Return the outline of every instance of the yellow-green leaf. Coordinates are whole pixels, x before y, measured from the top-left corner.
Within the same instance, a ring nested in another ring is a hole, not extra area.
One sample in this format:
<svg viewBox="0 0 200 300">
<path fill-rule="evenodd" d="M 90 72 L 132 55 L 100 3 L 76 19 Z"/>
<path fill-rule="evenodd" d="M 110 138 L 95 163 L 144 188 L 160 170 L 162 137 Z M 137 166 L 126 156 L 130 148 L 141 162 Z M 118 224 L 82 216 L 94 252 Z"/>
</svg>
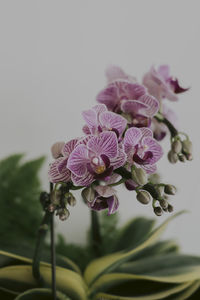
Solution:
<svg viewBox="0 0 200 300">
<path fill-rule="evenodd" d="M 146 237 L 138 246 L 131 250 L 126 252 L 120 252 L 116 253 L 106 256 L 102 257 L 91 262 L 87 268 L 86 269 L 84 276 L 86 282 L 90 287 L 102 274 L 107 273 L 113 270 L 121 264 L 131 259 L 131 257 L 140 251 L 149 246 L 153 244 L 160 236 L 170 221 L 179 215 L 183 213 L 184 212 L 179 212 L 166 220 L 166 221 Z"/>
<path fill-rule="evenodd" d="M 34 299 L 41 300 L 52 300 L 52 290 L 50 289 L 42 288 L 38 288 L 36 289 L 32 289 L 25 292 L 17 296 L 15 300 L 36 300 Z M 70 298 L 60 292 L 56 292 L 56 299 L 59 300 L 70 300 Z"/>
<path fill-rule="evenodd" d="M 32 274 L 32 267 L 29 265 L 19 265 L 15 266 L 11 266 L 0 269 L 0 285 L 5 288 L 13 290 L 13 291 L 22 292 L 28 289 L 38 287 L 37 283 Z M 70 270 L 58 267 L 56 269 L 56 277 L 57 289 L 70 297 L 75 300 L 83 300 L 87 299 L 86 295 L 87 289 L 83 280 L 81 276 L 75 272 Z M 41 275 L 45 283 L 49 286 L 51 286 L 51 267 L 42 265 L 40 268 Z"/>
</svg>

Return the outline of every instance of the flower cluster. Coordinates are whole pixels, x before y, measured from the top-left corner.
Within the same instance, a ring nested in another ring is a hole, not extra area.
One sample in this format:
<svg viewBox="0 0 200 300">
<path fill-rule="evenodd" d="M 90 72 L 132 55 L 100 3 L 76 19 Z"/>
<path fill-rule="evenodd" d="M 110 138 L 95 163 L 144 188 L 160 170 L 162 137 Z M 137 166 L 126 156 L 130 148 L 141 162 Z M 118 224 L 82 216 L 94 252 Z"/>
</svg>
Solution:
<svg viewBox="0 0 200 300">
<path fill-rule="evenodd" d="M 102 210 L 108 207 L 108 214 L 113 214 L 120 205 L 113 186 L 124 183 L 128 190 L 135 190 L 137 194 L 137 200 L 146 205 L 153 198 L 154 212 L 159 216 L 163 210 L 167 211 L 166 201 L 161 197 L 154 196 L 157 186 L 150 182 L 148 175 L 156 173 L 156 164 L 163 155 L 162 147 L 159 143 L 169 130 L 171 134 L 173 149 L 168 156 L 172 163 L 176 154 L 179 159 L 184 155 L 190 161 L 192 153 L 188 147 L 189 140 L 179 149 L 173 145 L 179 141 L 179 134 L 175 127 L 175 114 L 162 103 L 164 98 L 173 101 L 177 101 L 177 94 L 187 91 L 180 86 L 178 80 L 171 77 L 167 66 L 160 66 L 157 71 L 153 66 L 144 76 L 142 84 L 138 83 L 135 78 L 127 74 L 120 67 L 112 66 L 106 71 L 107 85 L 97 96 L 98 104 L 82 113 L 85 124 L 83 128 L 84 136 L 72 140 L 66 143 L 58 142 L 52 146 L 52 154 L 55 160 L 49 166 L 49 178 L 50 182 L 63 185 L 66 196 L 70 189 L 84 189 L 82 195 L 89 207 L 94 210 Z M 156 208 L 155 201 L 160 201 L 160 206 Z"/>
</svg>

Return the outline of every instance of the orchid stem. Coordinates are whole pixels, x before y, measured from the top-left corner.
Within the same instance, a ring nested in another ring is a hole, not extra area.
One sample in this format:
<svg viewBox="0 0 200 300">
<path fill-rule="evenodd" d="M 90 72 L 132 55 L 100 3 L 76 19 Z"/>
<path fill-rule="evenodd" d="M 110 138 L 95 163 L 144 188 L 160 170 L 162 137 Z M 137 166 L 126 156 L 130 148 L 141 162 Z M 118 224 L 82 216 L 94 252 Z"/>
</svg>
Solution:
<svg viewBox="0 0 200 300">
<path fill-rule="evenodd" d="M 157 121 L 162 123 L 166 125 L 168 128 L 170 132 L 172 138 L 174 138 L 178 133 L 177 129 L 175 128 L 171 122 L 160 113 L 157 113 L 157 115 L 153 117 L 157 120 Z"/>
<path fill-rule="evenodd" d="M 101 236 L 99 222 L 98 213 L 96 211 L 92 210 L 91 211 L 91 224 L 92 222 L 91 232 L 92 244 L 94 252 L 97 257 L 101 256 L 101 251 L 100 249 L 102 241 Z"/>
<path fill-rule="evenodd" d="M 40 272 L 40 263 L 42 255 L 42 252 L 44 245 L 45 238 L 48 231 L 48 229 L 51 217 L 51 213 L 48 211 L 46 211 L 46 212 L 41 223 L 40 227 L 38 231 L 38 235 L 35 249 L 33 259 L 32 269 L 32 273 L 34 277 L 39 283 L 41 285 L 43 282 Z"/>
<path fill-rule="evenodd" d="M 54 223 L 54 212 L 52 212 L 51 215 L 50 225 L 51 241 L 51 262 L 52 280 L 52 292 L 53 300 L 56 300 L 56 259 L 55 244 L 55 240 Z M 53 189 L 53 185 L 54 184 L 50 183 L 50 194 L 52 193 Z"/>
</svg>

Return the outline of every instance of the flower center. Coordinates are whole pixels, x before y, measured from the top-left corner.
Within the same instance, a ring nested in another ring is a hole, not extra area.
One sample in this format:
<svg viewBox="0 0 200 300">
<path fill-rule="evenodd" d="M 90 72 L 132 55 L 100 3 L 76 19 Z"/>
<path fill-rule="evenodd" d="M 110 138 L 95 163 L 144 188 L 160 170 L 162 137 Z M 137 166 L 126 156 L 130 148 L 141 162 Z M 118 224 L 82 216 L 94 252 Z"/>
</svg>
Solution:
<svg viewBox="0 0 200 300">
<path fill-rule="evenodd" d="M 106 167 L 104 163 L 105 162 L 101 162 L 103 161 L 97 157 L 93 157 L 92 161 L 92 165 L 93 163 L 95 173 L 100 174 L 101 174 L 105 171 Z"/>
<path fill-rule="evenodd" d="M 98 174 L 100 174 L 104 172 L 106 168 L 105 169 L 105 165 L 100 165 L 95 168 L 95 172 Z"/>
</svg>

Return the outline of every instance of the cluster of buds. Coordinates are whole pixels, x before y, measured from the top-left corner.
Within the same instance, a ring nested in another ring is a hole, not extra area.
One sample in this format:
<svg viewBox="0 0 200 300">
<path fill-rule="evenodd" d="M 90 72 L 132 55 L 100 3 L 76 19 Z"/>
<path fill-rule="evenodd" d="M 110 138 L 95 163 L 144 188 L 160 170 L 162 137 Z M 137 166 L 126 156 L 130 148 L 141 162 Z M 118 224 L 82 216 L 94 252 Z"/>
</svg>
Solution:
<svg viewBox="0 0 200 300">
<path fill-rule="evenodd" d="M 68 191 L 67 187 L 64 185 L 60 185 L 60 187 L 58 188 L 52 189 L 54 190 L 50 193 L 42 192 L 40 196 L 40 201 L 45 211 L 49 211 L 51 213 L 55 213 L 57 217 L 58 215 L 60 220 L 64 221 L 69 217 L 70 213 L 68 208 L 68 204 L 70 206 L 75 206 L 76 202 L 76 200 L 72 193 Z"/>
<path fill-rule="evenodd" d="M 175 186 L 168 184 L 159 184 L 147 183 L 142 187 L 138 189 L 136 189 L 137 195 L 136 197 L 139 202 L 143 204 L 149 204 L 152 200 L 152 204 L 154 212 L 157 216 L 161 216 L 164 212 L 169 212 L 169 213 L 173 212 L 173 207 L 168 201 L 168 196 L 171 195 L 175 195 L 176 191 L 176 190 Z"/>
<path fill-rule="evenodd" d="M 189 139 L 187 135 L 186 138 L 187 139 L 181 140 L 180 135 L 176 135 L 172 140 L 171 146 L 171 150 L 168 153 L 168 158 L 170 163 L 175 164 L 177 161 L 186 162 L 186 160 L 192 161 L 191 160 L 193 159 L 192 150 L 192 143 Z"/>
</svg>

